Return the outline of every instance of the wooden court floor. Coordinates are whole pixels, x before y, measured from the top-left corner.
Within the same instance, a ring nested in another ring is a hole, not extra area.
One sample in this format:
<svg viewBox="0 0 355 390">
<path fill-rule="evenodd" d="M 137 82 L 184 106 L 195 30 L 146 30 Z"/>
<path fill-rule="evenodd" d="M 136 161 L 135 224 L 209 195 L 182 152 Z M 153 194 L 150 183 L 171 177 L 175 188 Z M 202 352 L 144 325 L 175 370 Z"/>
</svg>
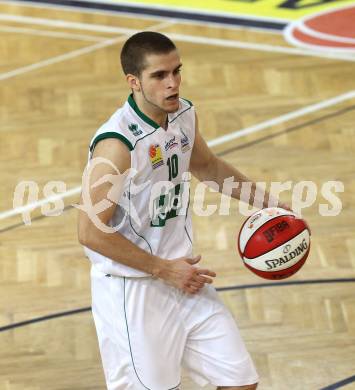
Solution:
<svg viewBox="0 0 355 390">
<path fill-rule="evenodd" d="M 300 272 L 287 281 L 296 283 L 273 285 L 253 275 L 243 266 L 235 248 L 235 237 L 245 217 L 240 212 L 238 202 L 233 202 L 229 215 L 214 214 L 207 218 L 194 215 L 195 252 L 202 254 L 204 264 L 217 272 L 216 288 L 231 287 L 220 291 L 220 295 L 235 317 L 260 374 L 260 390 L 316 390 L 355 375 L 355 105 L 355 61 L 294 53 L 278 34 L 143 18 L 26 6 L 0 1 L 0 174 L 1 180 L 0 217 L 0 390 L 103 390 L 104 381 L 90 306 L 89 264 L 76 238 L 77 211 L 69 205 L 77 202 L 82 172 L 86 163 L 88 143 L 98 126 L 124 102 L 129 93 L 119 67 L 119 50 L 132 29 L 153 29 L 174 34 L 183 60 L 182 95 L 193 102 L 199 114 L 201 130 L 207 141 L 262 123 L 259 130 L 213 147 L 216 152 L 256 181 L 314 182 L 317 190 L 315 203 L 302 211 L 312 229 L 312 249 L 308 260 Z M 45 198 L 44 187 L 50 181 L 64 182 L 65 186 L 64 211 L 57 216 L 44 216 L 41 207 L 29 211 L 33 223 L 24 226 L 22 215 L 12 215 L 14 189 L 20 181 L 33 181 L 39 187 L 33 201 Z M 338 181 L 344 184 L 344 191 L 336 194 L 343 205 L 338 216 L 320 216 L 320 204 L 329 204 L 320 190 L 327 181 Z M 194 390 L 199 388 L 183 373 L 182 390 Z M 207 201 L 218 205 L 221 196 L 208 192 Z M 281 199 L 291 203 L 292 191 L 285 191 Z M 231 41 L 247 43 L 246 48 L 228 45 Z M 298 116 L 284 116 L 310 106 L 310 111 L 301 111 Z M 267 121 L 282 117 L 274 126 Z M 326 101 L 325 107 L 313 105 Z M 355 388 L 354 382 L 343 388 Z"/>
</svg>

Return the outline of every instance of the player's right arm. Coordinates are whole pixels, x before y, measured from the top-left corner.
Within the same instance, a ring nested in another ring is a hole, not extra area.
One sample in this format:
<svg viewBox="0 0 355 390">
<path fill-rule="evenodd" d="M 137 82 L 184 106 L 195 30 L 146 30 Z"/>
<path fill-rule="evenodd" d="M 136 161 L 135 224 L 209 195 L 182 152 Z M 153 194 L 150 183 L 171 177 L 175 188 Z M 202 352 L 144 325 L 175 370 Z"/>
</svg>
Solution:
<svg viewBox="0 0 355 390">
<path fill-rule="evenodd" d="M 167 282 L 189 293 L 195 293 L 205 284 L 213 281 L 206 276 L 216 276 L 213 272 L 193 266 L 200 260 L 199 256 L 195 258 L 183 258 L 172 260 L 163 259 L 146 252 L 117 232 L 109 233 L 103 231 L 95 225 L 85 211 L 79 209 L 78 222 L 78 239 L 81 244 L 117 262 L 161 278 Z M 92 156 L 92 160 L 98 157 L 108 160 L 113 166 L 108 163 L 95 164 L 94 168 L 90 171 L 90 177 L 83 175 L 83 187 L 88 191 L 92 204 L 94 205 L 105 199 L 109 199 L 108 194 L 114 184 L 108 181 L 94 187 L 91 186 L 106 175 L 113 175 L 117 177 L 117 172 L 114 167 L 122 174 L 130 168 L 131 164 L 130 154 L 126 146 L 119 139 L 109 138 L 100 141 L 96 146 Z M 113 203 L 111 206 L 97 215 L 101 222 L 107 226 L 115 211 L 117 204 Z M 114 192 L 119 194 L 117 187 Z M 81 196 L 81 205 L 84 200 Z"/>
</svg>

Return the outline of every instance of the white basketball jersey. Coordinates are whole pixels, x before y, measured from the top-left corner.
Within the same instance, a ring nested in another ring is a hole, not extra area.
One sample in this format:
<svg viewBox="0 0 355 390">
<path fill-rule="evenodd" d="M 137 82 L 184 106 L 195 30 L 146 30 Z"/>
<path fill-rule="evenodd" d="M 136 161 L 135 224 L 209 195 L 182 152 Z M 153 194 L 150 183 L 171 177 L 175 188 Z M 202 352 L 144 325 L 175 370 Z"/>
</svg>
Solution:
<svg viewBox="0 0 355 390">
<path fill-rule="evenodd" d="M 168 115 L 168 128 L 165 130 L 139 110 L 131 94 L 124 106 L 115 112 L 112 116 L 96 133 L 90 143 L 88 160 L 90 165 L 93 149 L 100 140 L 107 138 L 118 138 L 129 148 L 131 156 L 131 174 L 125 179 L 123 195 L 117 201 L 116 210 L 110 222 L 110 226 L 145 251 L 162 258 L 169 259 L 192 255 L 192 233 L 191 214 L 189 208 L 189 192 L 190 176 L 189 171 L 190 159 L 195 137 L 195 111 L 191 102 L 181 98 L 178 111 Z M 116 262 L 84 246 L 85 253 L 97 269 L 105 273 L 120 276 L 147 276 L 148 274 Z M 122 251 L 118 246 L 117 251 Z"/>
</svg>

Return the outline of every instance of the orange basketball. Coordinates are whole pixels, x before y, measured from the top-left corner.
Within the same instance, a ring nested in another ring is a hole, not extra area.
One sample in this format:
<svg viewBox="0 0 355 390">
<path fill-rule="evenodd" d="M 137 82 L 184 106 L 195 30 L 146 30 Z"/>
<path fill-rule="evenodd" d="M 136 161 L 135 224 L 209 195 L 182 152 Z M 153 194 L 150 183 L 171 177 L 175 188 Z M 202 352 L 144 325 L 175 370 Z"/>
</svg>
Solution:
<svg viewBox="0 0 355 390">
<path fill-rule="evenodd" d="M 259 276 L 264 278 L 277 280 L 289 277 L 297 272 L 304 264 L 308 256 L 310 248 L 310 231 L 305 221 L 299 218 L 291 211 L 275 207 L 264 209 L 255 213 L 246 220 L 241 228 L 238 238 L 238 250 L 246 267 Z"/>
</svg>

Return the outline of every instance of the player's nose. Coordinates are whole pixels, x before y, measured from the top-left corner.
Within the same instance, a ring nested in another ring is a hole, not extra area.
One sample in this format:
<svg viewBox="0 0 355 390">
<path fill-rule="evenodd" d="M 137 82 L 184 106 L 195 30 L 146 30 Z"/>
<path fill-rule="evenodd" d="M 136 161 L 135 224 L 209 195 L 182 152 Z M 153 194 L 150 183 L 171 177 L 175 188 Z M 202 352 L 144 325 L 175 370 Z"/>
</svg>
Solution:
<svg viewBox="0 0 355 390">
<path fill-rule="evenodd" d="M 180 79 L 176 75 L 172 74 L 167 78 L 167 87 L 172 90 L 177 92 L 177 90 L 180 84 Z"/>
</svg>

